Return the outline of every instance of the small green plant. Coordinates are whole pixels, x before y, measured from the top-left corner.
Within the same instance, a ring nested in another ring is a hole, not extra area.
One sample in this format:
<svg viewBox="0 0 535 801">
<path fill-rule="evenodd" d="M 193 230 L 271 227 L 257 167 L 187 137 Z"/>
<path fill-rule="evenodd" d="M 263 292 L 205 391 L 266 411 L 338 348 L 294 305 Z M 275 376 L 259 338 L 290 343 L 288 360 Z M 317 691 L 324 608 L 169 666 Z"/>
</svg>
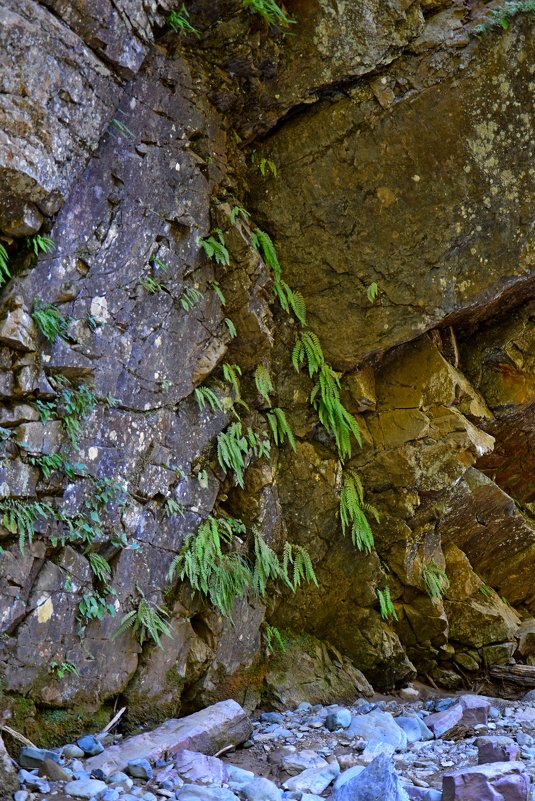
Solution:
<svg viewBox="0 0 535 801">
<path fill-rule="evenodd" d="M 498 8 L 492 9 L 483 23 L 475 27 L 473 32 L 475 36 L 480 36 L 492 29 L 502 28 L 504 30 L 508 30 L 512 19 L 519 14 L 530 12 L 535 13 L 535 0 L 507 0 Z"/>
<path fill-rule="evenodd" d="M 197 243 L 202 247 L 207 257 L 214 260 L 219 264 L 223 266 L 228 266 L 230 263 L 230 256 L 225 244 L 224 234 L 220 228 L 214 228 L 208 237 L 200 238 Z"/>
<path fill-rule="evenodd" d="M 140 597 L 134 609 L 124 615 L 118 629 L 112 637 L 113 641 L 126 631 L 130 631 L 142 646 L 147 639 L 152 639 L 158 647 L 162 649 L 161 637 L 166 636 L 172 639 L 171 629 L 166 619 L 170 616 L 163 608 L 152 602 L 147 600 L 141 590 L 137 587 Z"/>
<path fill-rule="evenodd" d="M 70 325 L 70 318 L 65 318 L 60 312 L 56 306 L 52 304 L 44 304 L 38 298 L 34 304 L 32 312 L 32 317 L 43 336 L 50 342 L 54 342 L 58 337 L 67 342 L 73 342 L 73 338 L 69 331 Z"/>
<path fill-rule="evenodd" d="M 230 221 L 234 226 L 239 215 L 246 221 L 250 218 L 250 214 L 247 210 L 240 206 L 236 204 L 232 209 L 230 213 Z"/>
<path fill-rule="evenodd" d="M 489 586 L 485 584 L 483 584 L 479 587 L 479 591 L 486 597 L 491 597 L 493 594 L 493 589 Z"/>
<path fill-rule="evenodd" d="M 98 580 L 104 583 L 108 581 L 111 575 L 111 568 L 108 562 L 98 553 L 89 553 L 88 559 L 91 570 Z"/>
<path fill-rule="evenodd" d="M 277 167 L 274 161 L 266 158 L 261 158 L 258 164 L 258 168 L 260 173 L 264 177 L 269 173 L 274 176 L 278 175 L 277 174 Z"/>
<path fill-rule="evenodd" d="M 367 288 L 367 296 L 369 301 L 373 304 L 377 298 L 378 292 L 378 285 L 374 280 Z"/>
<path fill-rule="evenodd" d="M 54 252 L 56 248 L 54 241 L 49 237 L 37 234 L 28 238 L 28 247 L 33 250 L 34 254 L 38 257 L 41 252 L 46 254 Z"/>
<path fill-rule="evenodd" d="M 106 598 L 115 596 L 115 590 L 106 588 L 101 593 L 93 590 L 83 594 L 78 609 L 78 618 L 81 623 L 85 625 L 93 620 L 103 620 L 106 615 L 115 616 L 116 612 L 115 604 Z"/>
<path fill-rule="evenodd" d="M 241 422 L 235 422 L 230 424 L 228 428 L 217 436 L 217 456 L 220 467 L 225 471 L 230 470 L 234 472 L 237 481 L 240 487 L 244 488 L 244 478 L 245 460 L 249 454 L 250 449 L 248 440 L 243 433 Z"/>
<path fill-rule="evenodd" d="M 29 455 L 28 458 L 29 463 L 39 468 L 45 480 L 48 480 L 53 471 L 62 471 L 69 479 L 73 480 L 79 476 L 87 476 L 87 468 L 85 464 L 81 463 L 75 463 L 68 461 L 59 451 L 54 453 L 41 455 Z"/>
<path fill-rule="evenodd" d="M 379 523 L 379 514 L 376 508 L 364 500 L 364 489 L 359 475 L 352 469 L 346 469 L 343 475 L 340 496 L 340 516 L 343 534 L 350 530 L 352 542 L 359 550 L 370 553 L 374 546 L 374 537 L 367 517 L 368 513 Z"/>
<path fill-rule="evenodd" d="M 266 623 L 265 625 L 264 633 L 266 646 L 266 651 L 268 655 L 272 655 L 278 650 L 285 652 L 286 648 L 283 637 L 279 629 Z"/>
<path fill-rule="evenodd" d="M 54 380 L 59 388 L 58 394 L 53 400 L 44 402 L 37 399 L 35 404 L 40 414 L 41 422 L 45 423 L 50 419 L 60 419 L 64 429 L 73 447 L 78 448 L 78 441 L 82 431 L 81 421 L 89 416 L 97 404 L 97 398 L 93 391 L 84 383 L 75 388 L 66 377 L 55 375 Z"/>
<path fill-rule="evenodd" d="M 178 11 L 174 10 L 168 15 L 167 20 L 168 25 L 172 28 L 175 33 L 191 34 L 200 37 L 200 33 L 189 21 L 189 14 L 184 3 L 183 3 Z"/>
<path fill-rule="evenodd" d="M 271 407 L 270 395 L 274 390 L 273 384 L 268 370 L 264 365 L 260 364 L 256 369 L 254 375 L 256 387 L 259 394 L 266 402 Z"/>
<path fill-rule="evenodd" d="M 208 404 L 213 411 L 223 411 L 223 406 L 221 401 L 214 391 L 209 387 L 205 386 L 201 386 L 194 389 L 194 394 L 199 410 L 203 411 L 207 404 Z"/>
<path fill-rule="evenodd" d="M 207 471 L 204 469 L 198 472 L 197 476 L 197 480 L 202 489 L 207 489 L 209 484 L 208 475 Z"/>
<path fill-rule="evenodd" d="M 260 15 L 265 22 L 270 25 L 280 26 L 286 28 L 297 21 L 289 17 L 283 9 L 273 0 L 242 0 L 244 8 L 249 8 L 256 13 Z"/>
<path fill-rule="evenodd" d="M 213 280 L 209 282 L 210 287 L 211 287 L 221 303 L 222 306 L 226 306 L 226 299 L 220 285 L 218 281 Z"/>
<path fill-rule="evenodd" d="M 387 620 L 391 618 L 398 621 L 398 616 L 391 598 L 389 589 L 387 586 L 384 590 L 377 589 L 376 594 L 379 602 L 381 619 Z"/>
<path fill-rule="evenodd" d="M 6 283 L 11 277 L 11 273 L 8 266 L 9 258 L 8 253 L 5 247 L 0 243 L 0 286 Z"/>
<path fill-rule="evenodd" d="M 8 532 L 14 535 L 18 535 L 18 543 L 20 552 L 23 553 L 26 542 L 31 545 L 35 532 L 35 524 L 39 518 L 46 519 L 54 518 L 55 514 L 54 510 L 48 503 L 41 501 L 34 501 L 30 502 L 9 498 L 0 501 L 0 519 L 3 526 Z"/>
<path fill-rule="evenodd" d="M 286 439 L 294 452 L 296 451 L 296 444 L 293 432 L 288 422 L 284 411 L 278 407 L 270 409 L 266 414 L 266 418 L 270 428 L 275 446 L 281 447 Z"/>
<path fill-rule="evenodd" d="M 183 291 L 179 298 L 182 308 L 187 312 L 191 311 L 202 299 L 204 294 L 194 287 L 186 287 Z"/>
<path fill-rule="evenodd" d="M 318 583 L 310 556 L 307 550 L 300 545 L 292 544 L 287 541 L 284 545 L 283 554 L 282 573 L 291 589 L 295 592 L 302 582 L 313 583 L 318 587 Z"/>
<path fill-rule="evenodd" d="M 237 331 L 235 325 L 231 319 L 229 318 L 225 318 L 224 323 L 227 328 L 229 334 L 232 339 L 236 337 L 237 335 Z"/>
<path fill-rule="evenodd" d="M 55 678 L 61 681 L 65 675 L 69 673 L 78 676 L 80 676 L 79 670 L 73 663 L 68 661 L 64 661 L 60 663 L 54 661 L 49 663 L 49 672 L 53 674 Z"/>
<path fill-rule="evenodd" d="M 172 498 L 168 498 L 165 503 L 165 513 L 167 517 L 170 517 L 178 514 L 184 518 L 185 513 L 185 509 L 183 505 Z"/>
<path fill-rule="evenodd" d="M 129 140 L 133 140 L 135 137 L 134 133 L 129 129 L 125 122 L 118 117 L 112 118 L 109 128 L 110 133 L 116 140 L 121 136 Z M 118 114 L 124 115 L 124 111 L 118 110 Z"/>
<path fill-rule="evenodd" d="M 164 287 L 160 280 L 149 275 L 144 275 L 140 280 L 140 284 L 145 290 L 151 294 L 155 294 L 161 291 Z"/>
<path fill-rule="evenodd" d="M 432 598 L 440 599 L 451 584 L 446 572 L 432 560 L 428 565 L 424 566 L 421 573 L 421 577 L 428 595 Z"/>
<path fill-rule="evenodd" d="M 239 377 L 242 375 L 242 371 L 238 364 L 225 363 L 222 365 L 224 380 L 229 383 L 234 391 L 236 401 L 241 402 L 241 393 Z"/>
<path fill-rule="evenodd" d="M 283 310 L 288 313 L 292 312 L 301 325 L 306 325 L 306 304 L 303 295 L 297 290 L 292 290 L 289 286 L 282 278 L 282 272 L 275 247 L 269 235 L 265 232 L 257 228 L 252 235 L 251 241 L 253 246 L 260 254 L 265 262 L 272 271 L 274 275 L 273 290 Z"/>
</svg>

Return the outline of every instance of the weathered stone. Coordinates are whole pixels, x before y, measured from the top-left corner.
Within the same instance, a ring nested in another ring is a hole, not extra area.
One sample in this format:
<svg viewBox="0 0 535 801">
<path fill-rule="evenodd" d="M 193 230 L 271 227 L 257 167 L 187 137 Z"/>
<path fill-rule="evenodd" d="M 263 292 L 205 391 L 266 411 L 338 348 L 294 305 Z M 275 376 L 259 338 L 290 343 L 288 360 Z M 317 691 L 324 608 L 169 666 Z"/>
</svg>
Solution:
<svg viewBox="0 0 535 801">
<path fill-rule="evenodd" d="M 229 778 L 225 764 L 221 760 L 211 756 L 188 750 L 180 750 L 174 756 L 174 762 L 178 773 L 183 779 L 189 783 L 194 783 L 215 784 L 220 785 L 227 781 Z"/>
<path fill-rule="evenodd" d="M 238 797 L 228 789 L 216 787 L 204 787 L 199 785 L 189 784 L 182 787 L 176 796 L 179 801 L 238 801 Z"/>
<path fill-rule="evenodd" d="M 488 721 L 488 714 L 490 707 L 490 703 L 485 699 L 475 695 L 461 695 L 458 700 L 463 709 L 462 724 L 468 727 L 481 724 L 486 725 Z"/>
<path fill-rule="evenodd" d="M 401 715 L 394 718 L 396 724 L 402 728 L 407 737 L 407 741 L 411 743 L 433 739 L 433 734 L 424 721 L 416 715 L 410 717 Z"/>
<path fill-rule="evenodd" d="M 8 309 L 7 313 L 0 323 L 0 342 L 18 351 L 27 352 L 31 352 L 35 351 L 37 346 L 36 329 L 35 324 L 21 303 L 21 305 L 17 305 L 11 310 Z"/>
<path fill-rule="evenodd" d="M 436 737 L 446 738 L 456 730 L 461 724 L 464 712 L 462 705 L 457 703 L 442 711 L 430 715 L 426 717 L 426 724 Z"/>
<path fill-rule="evenodd" d="M 91 735 L 86 735 L 78 739 L 76 743 L 78 747 L 82 749 L 85 754 L 89 756 L 96 756 L 104 751 L 104 747 L 101 741 L 98 740 L 95 736 Z"/>
<path fill-rule="evenodd" d="M 397 776 L 391 760 L 384 755 L 379 755 L 374 761 L 361 772 L 337 789 L 334 794 L 335 801 L 368 801 L 372 799 L 381 799 L 385 801 L 408 801 L 408 797 L 401 785 Z"/>
<path fill-rule="evenodd" d="M 305 750 L 283 755 L 280 764 L 283 770 L 291 776 L 296 775 L 309 768 L 324 767 L 328 764 L 325 759 L 314 751 L 310 750 Z"/>
<path fill-rule="evenodd" d="M 212 753 L 227 745 L 238 745 L 245 741 L 252 731 L 251 722 L 236 701 L 221 702 L 179 720 L 170 720 L 153 731 L 133 736 L 116 745 L 108 747 L 103 754 L 88 759 L 86 764 L 90 770 L 99 768 L 107 772 L 124 768 L 131 759 L 158 759 L 164 751 L 173 754 L 186 748 L 206 754 Z"/>
<path fill-rule="evenodd" d="M 125 769 L 132 777 L 141 779 L 146 781 L 152 778 L 153 774 L 153 770 L 151 765 L 147 758 L 139 757 L 134 759 L 129 760 Z"/>
<path fill-rule="evenodd" d="M 242 786 L 239 793 L 248 801 L 281 801 L 282 797 L 282 791 L 271 780 L 264 778 L 255 778 L 254 780 Z"/>
<path fill-rule="evenodd" d="M 381 710 L 374 710 L 366 715 L 358 715 L 354 716 L 350 726 L 346 731 L 349 736 L 356 736 L 364 738 L 370 746 L 376 743 L 386 743 L 392 746 L 396 750 L 404 750 L 407 746 L 407 736 L 401 727 L 396 724 L 395 720 L 390 713 L 379 711 Z"/>
<path fill-rule="evenodd" d="M 483 764 L 496 762 L 519 761 L 520 755 L 520 748 L 511 737 L 503 736 L 485 736 L 477 738 L 476 743 L 478 750 L 478 764 Z"/>
<path fill-rule="evenodd" d="M 54 759 L 46 758 L 41 765 L 39 769 L 39 774 L 48 778 L 52 781 L 69 781 L 74 777 L 71 771 L 64 770 Z"/>
<path fill-rule="evenodd" d="M 344 729 L 348 728 L 351 723 L 352 717 L 350 710 L 343 708 L 332 711 L 328 714 L 325 723 L 326 728 L 330 731 L 333 731 L 340 728 Z"/>
<path fill-rule="evenodd" d="M 463 768 L 451 773 L 444 775 L 442 801 L 493 801 L 497 798 L 502 798 L 506 801 L 527 801 L 529 795 L 530 779 L 522 762 L 495 762 L 495 763 L 468 768 Z"/>
<path fill-rule="evenodd" d="M 296 791 L 317 794 L 321 793 L 333 782 L 340 772 L 339 764 L 336 761 L 323 767 L 309 768 L 303 771 L 299 774 L 283 782 L 283 788 L 289 791 Z"/>
<path fill-rule="evenodd" d="M 106 782 L 94 779 L 81 779 L 69 782 L 65 786 L 65 792 L 77 798 L 89 799 L 94 798 L 98 798 L 107 788 Z"/>
<path fill-rule="evenodd" d="M 40 767 L 47 758 L 57 763 L 61 762 L 58 754 L 49 750 L 37 748 L 30 746 L 23 746 L 19 753 L 19 763 L 22 768 L 32 769 Z"/>
</svg>

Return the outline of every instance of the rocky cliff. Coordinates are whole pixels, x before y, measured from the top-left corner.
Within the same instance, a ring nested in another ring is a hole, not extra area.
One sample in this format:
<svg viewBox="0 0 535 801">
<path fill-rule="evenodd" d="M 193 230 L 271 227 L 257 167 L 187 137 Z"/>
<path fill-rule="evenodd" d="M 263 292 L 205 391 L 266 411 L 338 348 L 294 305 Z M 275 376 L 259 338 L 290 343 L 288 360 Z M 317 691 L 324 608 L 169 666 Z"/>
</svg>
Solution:
<svg viewBox="0 0 535 801">
<path fill-rule="evenodd" d="M 296 0 L 287 4 L 288 24 L 270 24 L 239 0 L 191 0 L 185 14 L 168 1 L 2 0 L 0 11 L 0 276 L 0 371 L 2 457 L 0 464 L 0 661 L 3 713 L 30 736 L 45 727 L 52 741 L 117 702 L 126 702 L 130 723 L 169 716 L 230 695 L 251 708 L 264 696 L 272 701 L 319 700 L 397 686 L 418 674 L 447 687 L 468 685 L 492 666 L 518 657 L 519 620 L 535 616 L 534 416 L 535 412 L 533 96 L 534 24 L 532 3 L 445 0 L 364 0 L 360 3 Z M 199 578 L 193 571 L 196 533 L 201 526 L 206 547 L 197 563 L 215 567 Z M 282 638 L 287 652 L 270 654 Z"/>
</svg>

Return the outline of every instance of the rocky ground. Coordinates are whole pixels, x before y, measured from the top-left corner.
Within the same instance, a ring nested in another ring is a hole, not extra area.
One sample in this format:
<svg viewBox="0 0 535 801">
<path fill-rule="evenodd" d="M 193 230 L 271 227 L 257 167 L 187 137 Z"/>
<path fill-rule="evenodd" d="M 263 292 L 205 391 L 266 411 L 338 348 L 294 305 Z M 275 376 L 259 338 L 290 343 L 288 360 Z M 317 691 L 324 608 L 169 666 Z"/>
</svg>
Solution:
<svg viewBox="0 0 535 801">
<path fill-rule="evenodd" d="M 522 700 L 511 701 L 472 694 L 445 696 L 408 686 L 397 696 L 358 699 L 350 706 L 301 704 L 294 710 L 258 713 L 252 725 L 235 702 L 223 702 L 181 721 L 180 736 L 170 736 L 169 723 L 148 734 L 122 740 L 121 735 L 87 736 L 53 751 L 23 747 L 19 755 L 18 790 L 0 797 L 23 801 L 63 801 L 77 798 L 104 801 L 158 801 L 165 798 L 187 801 L 318 801 L 322 798 L 348 801 L 528 801 L 535 776 L 535 691 L 528 692 Z M 215 744 L 227 741 L 228 745 L 220 748 Z"/>
</svg>

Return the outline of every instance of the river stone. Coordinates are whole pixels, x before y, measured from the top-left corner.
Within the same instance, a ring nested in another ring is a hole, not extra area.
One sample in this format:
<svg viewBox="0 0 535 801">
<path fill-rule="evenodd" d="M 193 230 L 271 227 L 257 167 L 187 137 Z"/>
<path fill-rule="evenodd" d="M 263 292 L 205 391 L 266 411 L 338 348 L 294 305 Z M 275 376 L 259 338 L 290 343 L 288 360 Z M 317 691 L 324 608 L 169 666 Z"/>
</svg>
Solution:
<svg viewBox="0 0 535 801">
<path fill-rule="evenodd" d="M 121 771 L 116 771 L 107 777 L 107 783 L 111 786 L 118 785 L 127 790 L 132 788 L 133 784 L 133 780 L 125 773 Z"/>
<path fill-rule="evenodd" d="M 326 760 L 313 750 L 303 750 L 298 752 L 287 754 L 283 756 L 280 763 L 283 770 L 291 776 L 296 775 L 304 770 L 311 768 L 324 767 L 328 764 Z"/>
<path fill-rule="evenodd" d="M 478 749 L 478 764 L 484 764 L 497 762 L 518 761 L 520 756 L 520 748 L 511 737 L 503 736 L 483 736 L 477 738 L 475 742 Z"/>
<path fill-rule="evenodd" d="M 238 797 L 228 789 L 217 787 L 207 787 L 191 784 L 185 784 L 177 794 L 178 801 L 239 801 Z"/>
<path fill-rule="evenodd" d="M 457 728 L 458 728 L 462 719 L 464 710 L 461 704 L 454 704 L 445 709 L 432 714 L 426 717 L 426 725 L 433 733 L 436 738 L 446 737 Z"/>
<path fill-rule="evenodd" d="M 358 715 L 354 716 L 350 726 L 346 731 L 347 735 L 351 737 L 362 737 L 368 742 L 368 746 L 374 743 L 387 743 L 393 746 L 395 750 L 404 750 L 407 746 L 407 737 L 405 733 L 396 723 L 394 717 L 389 713 L 376 709 L 365 715 Z"/>
<path fill-rule="evenodd" d="M 459 697 L 459 702 L 463 708 L 463 714 L 461 722 L 465 726 L 469 727 L 477 725 L 486 725 L 488 721 L 488 712 L 490 708 L 490 703 L 485 699 L 475 695 L 463 695 Z"/>
<path fill-rule="evenodd" d="M 97 798 L 108 788 L 105 782 L 99 780 L 86 778 L 73 781 L 70 782 L 65 785 L 65 792 L 77 798 L 90 799 L 94 797 Z"/>
<path fill-rule="evenodd" d="M 152 766 L 148 760 L 144 758 L 136 758 L 129 761 L 127 765 L 126 770 L 130 776 L 144 780 L 148 780 L 152 778 L 153 772 Z"/>
<path fill-rule="evenodd" d="M 401 727 L 407 736 L 408 743 L 414 743 L 420 741 L 424 741 L 433 739 L 434 735 L 422 719 L 417 716 L 406 716 L 402 715 L 395 718 L 394 719 L 397 725 Z"/>
<path fill-rule="evenodd" d="M 80 738 L 76 741 L 76 745 L 88 756 L 95 756 L 102 753 L 104 751 L 104 747 L 100 741 L 93 735 L 87 735 Z"/>
<path fill-rule="evenodd" d="M 69 781 L 73 779 L 73 774 L 71 770 L 63 769 L 56 761 L 46 758 L 39 769 L 39 775 L 46 777 L 53 781 Z"/>
<path fill-rule="evenodd" d="M 325 723 L 327 729 L 332 732 L 339 728 L 346 729 L 350 726 L 352 719 L 352 715 L 349 709 L 345 708 L 340 708 L 330 712 L 327 716 Z"/>
<path fill-rule="evenodd" d="M 63 747 L 62 752 L 62 756 L 66 758 L 73 759 L 79 759 L 84 757 L 84 752 L 78 745 L 74 744 L 68 744 Z"/>
<path fill-rule="evenodd" d="M 309 768 L 298 775 L 286 780 L 283 784 L 283 789 L 291 791 L 297 791 L 315 794 L 321 794 L 332 782 L 340 772 L 340 768 L 338 762 L 333 762 L 324 767 L 314 768 Z"/>
<path fill-rule="evenodd" d="M 18 774 L 18 777 L 21 782 L 27 785 L 30 789 L 34 789 L 40 792 L 45 793 L 50 791 L 50 783 L 43 778 L 29 772 L 25 769 L 21 769 Z"/>
<path fill-rule="evenodd" d="M 363 771 L 335 790 L 332 801 L 408 801 L 407 794 L 401 785 L 391 760 L 385 755 L 381 754 L 369 765 Z"/>
<path fill-rule="evenodd" d="M 31 746 L 25 746 L 21 748 L 19 756 L 19 763 L 23 768 L 30 769 L 38 768 L 41 766 L 45 759 L 49 759 L 57 763 L 61 762 L 58 754 L 50 750 L 38 748 Z"/>
<path fill-rule="evenodd" d="M 451 773 L 444 775 L 442 801 L 498 801 L 528 801 L 530 782 L 530 777 L 525 771 L 525 765 L 521 762 L 495 762 L 495 763 L 460 769 Z"/>
<path fill-rule="evenodd" d="M 367 769 L 365 765 L 354 765 L 341 773 L 337 778 L 334 784 L 334 790 L 337 790 L 349 781 L 360 774 L 363 770 Z"/>
<path fill-rule="evenodd" d="M 255 778 L 254 780 L 242 786 L 241 791 L 241 795 L 248 801 L 281 801 L 282 797 L 282 792 L 273 782 L 266 778 Z"/>
<path fill-rule="evenodd" d="M 229 779 L 226 765 L 219 759 L 196 752 L 187 750 L 182 750 L 177 752 L 174 758 L 175 766 L 179 775 L 189 783 L 195 783 L 214 784 L 221 785 Z"/>
</svg>

